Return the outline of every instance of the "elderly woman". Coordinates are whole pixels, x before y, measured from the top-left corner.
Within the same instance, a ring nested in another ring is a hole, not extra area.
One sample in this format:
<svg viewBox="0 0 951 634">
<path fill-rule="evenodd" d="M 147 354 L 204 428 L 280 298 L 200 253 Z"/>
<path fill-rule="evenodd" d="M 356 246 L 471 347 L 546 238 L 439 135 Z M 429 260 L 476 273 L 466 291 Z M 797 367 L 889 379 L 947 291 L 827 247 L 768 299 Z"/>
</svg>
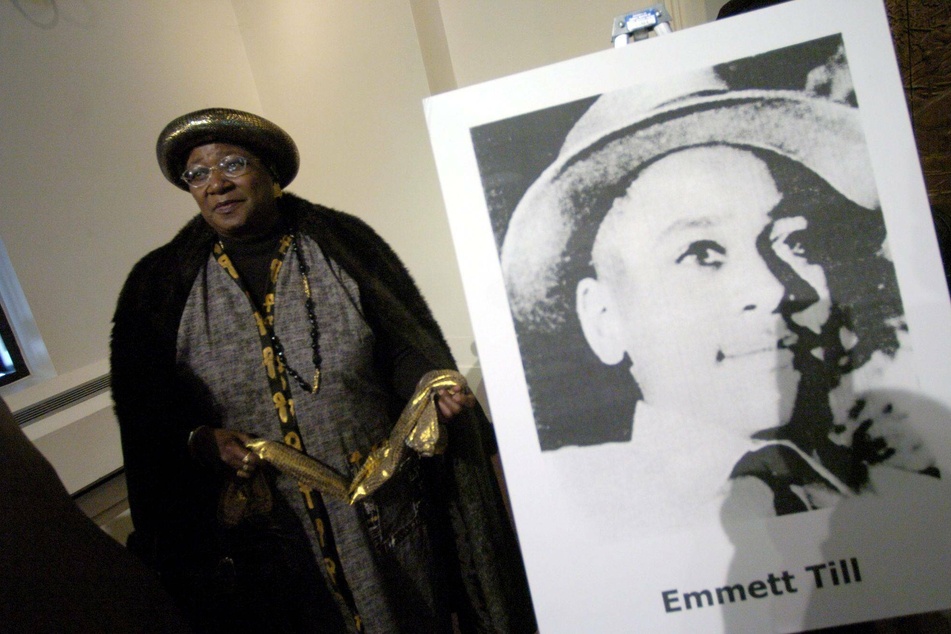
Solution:
<svg viewBox="0 0 951 634">
<path fill-rule="evenodd" d="M 360 220 L 282 192 L 299 170 L 295 142 L 275 124 L 255 115 L 225 108 L 189 113 L 169 123 L 159 136 L 156 153 L 164 177 L 194 198 L 200 212 L 172 241 L 141 259 L 128 278 L 115 313 L 112 346 L 113 394 L 121 429 L 131 512 L 136 529 L 129 545 L 154 567 L 184 610 L 202 631 L 309 632 L 451 632 L 453 611 L 466 631 L 527 632 L 535 629 L 520 557 L 489 459 L 494 437 L 468 389 L 463 384 L 436 393 L 440 420 L 452 420 L 445 454 L 431 458 L 410 457 L 379 490 L 355 503 L 340 500 L 277 470 L 250 449 L 253 438 L 275 440 L 305 453 L 335 480 L 350 481 L 376 446 L 387 440 L 398 414 L 429 371 L 454 367 L 444 338 L 405 268 L 385 242 Z"/>
<path fill-rule="evenodd" d="M 887 403 L 872 415 L 841 378 L 864 367 L 888 368 L 899 354 L 903 310 L 885 241 L 885 230 L 857 112 L 852 105 L 792 90 L 730 90 L 711 69 L 600 96 L 573 127 L 558 157 L 529 188 L 514 211 L 501 247 L 501 260 L 543 450 L 572 500 L 598 514 L 611 513 L 618 528 L 682 526 L 736 516 L 781 514 L 818 508 L 870 488 L 870 468 L 883 464 L 936 476 L 930 455 L 920 449 L 895 457 L 865 420 L 889 414 Z M 604 431 L 597 451 L 578 446 L 598 443 L 587 431 L 589 423 Z M 601 421 L 612 405 L 619 413 L 613 426 Z M 585 390 L 567 384 L 584 375 Z M 588 417 L 567 400 L 596 412 Z"/>
</svg>

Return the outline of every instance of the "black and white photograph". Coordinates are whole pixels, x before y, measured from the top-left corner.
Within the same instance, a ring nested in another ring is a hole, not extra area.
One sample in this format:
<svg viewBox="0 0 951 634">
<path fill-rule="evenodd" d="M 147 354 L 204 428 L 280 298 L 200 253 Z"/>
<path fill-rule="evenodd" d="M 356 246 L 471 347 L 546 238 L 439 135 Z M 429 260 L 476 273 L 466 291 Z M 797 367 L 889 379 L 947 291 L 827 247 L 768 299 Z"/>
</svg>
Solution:
<svg viewBox="0 0 951 634">
<path fill-rule="evenodd" d="M 424 106 L 505 477 L 540 628 L 547 632 L 614 631 L 678 632 L 799 631 L 947 608 L 951 479 L 951 304 L 885 11 L 876 2 L 799 0 L 722 21 L 666 34 L 429 98 Z"/>
<path fill-rule="evenodd" d="M 613 522 L 668 528 L 713 518 L 762 517 L 826 508 L 845 496 L 890 494 L 907 487 L 928 487 L 942 475 L 900 396 L 856 390 L 854 377 L 894 372 L 911 353 L 902 303 L 841 36 L 835 35 L 475 128 L 472 132 L 542 450 L 585 506 L 612 509 Z M 607 444 L 595 455 L 584 447 Z M 623 483 L 625 495 L 619 500 L 615 489 Z M 537 165 L 553 158 L 538 175 Z"/>
</svg>

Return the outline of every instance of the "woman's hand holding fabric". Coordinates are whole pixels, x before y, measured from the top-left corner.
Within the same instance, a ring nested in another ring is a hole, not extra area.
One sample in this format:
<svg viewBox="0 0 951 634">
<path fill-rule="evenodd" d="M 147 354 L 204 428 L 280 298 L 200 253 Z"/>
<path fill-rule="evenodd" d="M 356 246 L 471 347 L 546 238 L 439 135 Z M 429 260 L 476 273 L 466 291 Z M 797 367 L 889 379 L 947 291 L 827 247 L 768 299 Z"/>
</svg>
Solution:
<svg viewBox="0 0 951 634">
<path fill-rule="evenodd" d="M 249 478 L 253 473 L 260 459 L 244 445 L 254 439 L 250 435 L 238 431 L 226 429 L 214 429 L 219 458 L 224 465 L 233 470 L 238 477 Z"/>
<path fill-rule="evenodd" d="M 194 457 L 205 465 L 219 465 L 234 472 L 237 477 L 248 478 L 252 476 L 260 460 L 255 454 L 246 448 L 246 443 L 253 440 L 252 436 L 240 431 L 202 426 L 195 431 L 190 442 L 190 448 Z"/>
<path fill-rule="evenodd" d="M 477 400 L 467 384 L 438 390 L 436 396 L 437 412 L 441 423 L 446 423 L 452 419 L 465 409 L 474 407 Z"/>
</svg>

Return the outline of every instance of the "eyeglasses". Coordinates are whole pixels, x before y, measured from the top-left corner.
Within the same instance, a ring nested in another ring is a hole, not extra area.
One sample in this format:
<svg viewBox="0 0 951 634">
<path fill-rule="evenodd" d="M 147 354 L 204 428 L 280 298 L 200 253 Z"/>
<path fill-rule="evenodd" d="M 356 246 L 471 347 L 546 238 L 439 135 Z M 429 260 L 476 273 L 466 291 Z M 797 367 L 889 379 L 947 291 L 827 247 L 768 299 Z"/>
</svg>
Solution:
<svg viewBox="0 0 951 634">
<path fill-rule="evenodd" d="M 231 179 L 239 177 L 246 173 L 251 160 L 241 155 L 229 155 L 222 159 L 217 165 L 209 167 L 201 166 L 196 166 L 188 169 L 179 177 L 192 188 L 199 188 L 207 185 L 214 170 L 218 170 L 224 178 Z"/>
</svg>

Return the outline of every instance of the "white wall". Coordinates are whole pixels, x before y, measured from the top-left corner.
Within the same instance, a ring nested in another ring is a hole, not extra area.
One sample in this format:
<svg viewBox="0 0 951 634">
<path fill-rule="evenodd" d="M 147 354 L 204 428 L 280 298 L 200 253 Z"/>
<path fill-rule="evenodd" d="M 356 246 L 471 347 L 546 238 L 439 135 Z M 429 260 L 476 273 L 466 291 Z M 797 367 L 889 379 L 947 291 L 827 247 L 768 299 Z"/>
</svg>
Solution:
<svg viewBox="0 0 951 634">
<path fill-rule="evenodd" d="M 230 1 L 205 0 L 201 3 L 86 0 L 50 0 L 46 2 L 0 2 L 0 233 L 58 376 L 20 392 L 14 384 L 3 391 L 10 406 L 15 411 L 107 372 L 108 336 L 117 294 L 132 264 L 147 251 L 168 240 L 193 211 L 194 204 L 162 179 L 154 158 L 155 137 L 163 125 L 177 114 L 221 100 L 252 110 L 261 108 Z M 29 426 L 26 433 L 52 462 L 71 493 L 121 466 L 117 430 L 107 398 L 98 398 Z"/>
<path fill-rule="evenodd" d="M 260 106 L 230 3 L 226 0 L 205 0 L 199 3 L 138 1 L 122 2 L 56 0 L 52 2 L 0 2 L 0 149 L 0 232 L 57 372 L 66 374 L 102 359 L 107 353 L 109 322 L 120 285 L 135 259 L 169 238 L 177 226 L 192 214 L 192 206 L 162 179 L 153 156 L 156 134 L 166 122 L 179 113 L 220 99 L 255 110 Z M 16 9 L 18 5 L 35 12 L 32 21 Z M 57 14 L 39 9 L 57 6 Z"/>
<path fill-rule="evenodd" d="M 653 5 L 657 0 L 517 0 L 439 0 L 442 15 L 458 86 L 462 87 L 611 48 L 612 18 Z M 718 8 L 727 0 L 666 0 L 665 4 L 672 17 L 672 29 L 680 30 L 715 19 Z"/>
<path fill-rule="evenodd" d="M 405 1 L 360 2 L 319 2 L 292 0 L 281 3 L 282 11 L 264 11 L 260 0 L 233 0 L 265 115 L 286 129 L 298 143 L 301 154 L 301 173 L 289 189 L 307 198 L 361 216 L 387 239 L 407 264 L 431 304 L 461 365 L 472 365 L 471 332 L 421 106 L 422 99 L 430 94 L 410 4 Z"/>
</svg>

